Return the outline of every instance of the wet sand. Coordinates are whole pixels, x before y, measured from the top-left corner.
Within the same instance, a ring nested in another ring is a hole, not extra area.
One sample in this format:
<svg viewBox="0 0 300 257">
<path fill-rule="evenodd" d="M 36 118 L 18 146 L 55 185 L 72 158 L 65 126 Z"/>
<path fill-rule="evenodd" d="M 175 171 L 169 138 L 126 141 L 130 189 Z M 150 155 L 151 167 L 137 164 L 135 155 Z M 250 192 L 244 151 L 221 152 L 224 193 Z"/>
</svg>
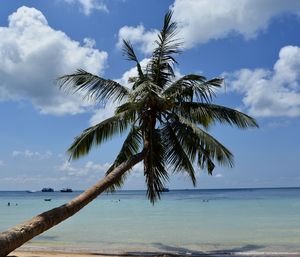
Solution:
<svg viewBox="0 0 300 257">
<path fill-rule="evenodd" d="M 120 257 L 131 256 L 138 257 L 136 256 L 143 257 L 150 257 L 148 256 L 155 257 L 176 257 L 183 256 L 188 257 L 186 256 L 193 257 L 199 256 L 206 257 L 228 257 L 232 256 L 237 257 L 251 257 L 249 256 L 258 257 L 281 257 L 279 256 L 286 257 L 300 257 L 300 254 L 296 253 L 295 254 L 291 253 L 260 253 L 256 252 L 254 253 L 228 253 L 206 254 L 195 254 L 187 255 L 160 253 L 130 254 L 119 255 L 113 254 L 86 253 L 67 252 L 45 251 L 14 251 L 7 257 L 93 257 L 97 256 L 102 257 Z"/>
</svg>

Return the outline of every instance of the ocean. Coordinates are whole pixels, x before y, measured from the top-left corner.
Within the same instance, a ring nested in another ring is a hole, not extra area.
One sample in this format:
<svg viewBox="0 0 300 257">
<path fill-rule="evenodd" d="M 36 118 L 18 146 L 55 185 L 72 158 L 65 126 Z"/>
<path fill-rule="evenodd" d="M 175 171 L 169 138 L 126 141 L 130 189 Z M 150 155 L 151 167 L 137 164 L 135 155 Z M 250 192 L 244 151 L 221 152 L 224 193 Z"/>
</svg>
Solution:
<svg viewBox="0 0 300 257">
<path fill-rule="evenodd" d="M 264 253 L 300 253 L 300 188 L 279 188 L 275 189 L 229 189 L 207 190 L 171 190 L 162 194 L 162 199 L 153 206 L 147 199 L 145 191 L 122 191 L 111 194 L 103 194 L 74 216 L 24 245 L 22 249 L 35 250 L 50 250 L 77 251 L 101 253 L 137 253 L 145 252 L 149 253 L 164 252 L 183 254 L 221 253 L 239 253 L 243 254 Z M 0 231 L 4 231 L 12 226 L 22 222 L 37 214 L 65 203 L 81 192 L 65 193 L 58 192 L 48 193 L 37 192 L 31 193 L 17 191 L 11 192 L 0 192 Z M 44 201 L 45 198 L 52 198 L 49 202 Z"/>
</svg>

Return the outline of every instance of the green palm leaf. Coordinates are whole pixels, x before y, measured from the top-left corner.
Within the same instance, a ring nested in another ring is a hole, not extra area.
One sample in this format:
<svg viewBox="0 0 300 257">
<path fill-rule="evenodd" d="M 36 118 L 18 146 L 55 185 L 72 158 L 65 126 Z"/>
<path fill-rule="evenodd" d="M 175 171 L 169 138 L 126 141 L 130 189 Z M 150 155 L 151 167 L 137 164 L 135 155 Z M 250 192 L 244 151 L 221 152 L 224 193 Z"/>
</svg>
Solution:
<svg viewBox="0 0 300 257">
<path fill-rule="evenodd" d="M 187 153 L 192 160 L 195 160 L 195 157 L 198 156 L 198 164 L 201 164 L 199 168 L 203 168 L 204 163 L 208 165 L 207 168 L 209 173 L 211 173 L 214 166 L 213 161 L 217 161 L 221 165 L 227 165 L 231 167 L 233 166 L 233 156 L 230 151 L 217 140 L 206 132 L 188 120 L 179 115 L 178 114 L 172 125 L 175 132 L 181 143 L 186 150 Z"/>
<path fill-rule="evenodd" d="M 114 101 L 120 101 L 125 98 L 128 94 L 128 90 L 127 88 L 112 80 L 102 78 L 87 72 L 81 69 L 74 73 L 75 74 L 65 75 L 58 78 L 58 82 L 61 88 L 63 88 L 68 91 L 77 92 L 81 92 L 84 98 L 91 99 L 99 102 L 103 101 L 106 102 L 111 100 Z"/>
<path fill-rule="evenodd" d="M 209 80 L 202 76 L 193 74 L 189 74 L 177 80 L 170 85 L 163 93 L 163 95 L 169 98 L 179 101 L 193 101 L 194 97 L 198 101 L 204 101 L 208 103 L 211 102 L 213 96 L 215 96 L 214 90 L 222 85 L 223 79 L 217 78 Z"/>
<path fill-rule="evenodd" d="M 161 90 L 157 85 L 148 80 L 144 80 L 139 86 L 134 88 L 129 94 L 129 96 L 128 96 L 131 101 L 137 101 L 143 98 L 148 97 L 152 94 L 156 94 L 157 96 Z"/>
<path fill-rule="evenodd" d="M 168 174 L 165 168 L 164 159 L 165 161 L 165 146 L 163 143 L 161 136 L 160 131 L 156 129 L 152 129 L 147 136 L 147 151 L 146 156 L 144 159 L 144 174 L 146 181 L 147 191 L 147 195 L 149 199 L 153 205 L 156 200 L 160 199 L 160 193 L 164 189 L 164 184 L 168 179 Z"/>
<path fill-rule="evenodd" d="M 187 88 L 191 88 L 192 85 L 198 82 L 199 83 L 201 83 L 205 81 L 206 79 L 205 77 L 198 75 L 192 74 L 188 74 L 178 79 L 172 83 L 169 87 L 164 90 L 163 95 L 170 98 L 178 98 L 176 97 L 180 96 L 181 92 L 184 92 Z"/>
<path fill-rule="evenodd" d="M 141 147 L 142 143 L 142 137 L 140 129 L 136 127 L 132 127 L 125 141 L 124 142 L 122 147 L 114 162 L 111 166 L 106 173 L 106 175 L 107 175 L 112 172 L 115 168 L 135 154 L 137 154 Z M 121 187 L 125 181 L 126 180 L 126 176 L 127 174 L 126 173 L 118 179 L 108 190 L 108 191 L 112 192 Z"/>
<path fill-rule="evenodd" d="M 129 41 L 123 40 L 123 54 L 127 59 L 135 62 L 137 66 L 137 68 L 138 74 L 140 78 L 143 78 L 144 76 L 141 66 L 134 51 L 133 47 Z"/>
<path fill-rule="evenodd" d="M 166 162 L 171 166 L 170 168 L 174 169 L 174 172 L 186 172 L 189 176 L 191 179 L 194 186 L 196 185 L 196 181 L 195 172 L 192 163 L 191 163 L 189 158 L 185 152 L 172 127 L 168 122 L 162 129 L 163 140 L 167 146 L 166 149 Z"/>
<path fill-rule="evenodd" d="M 135 112 L 128 112 L 121 115 L 116 115 L 101 122 L 83 131 L 81 135 L 75 138 L 74 142 L 68 150 L 71 159 L 77 159 L 84 155 L 88 154 L 93 146 L 102 144 L 104 142 L 109 139 L 116 134 L 124 132 L 128 128 L 129 124 L 133 122 L 135 118 Z"/>
<path fill-rule="evenodd" d="M 178 41 L 175 37 L 177 33 L 177 24 L 171 21 L 172 15 L 172 11 L 169 11 L 165 16 L 164 20 L 164 24 L 161 31 L 158 35 L 158 40 L 156 40 L 157 47 L 154 49 L 153 54 L 151 60 L 147 66 L 146 71 L 150 76 L 153 82 L 162 88 L 165 86 L 166 82 L 168 82 L 174 77 L 174 73 L 173 66 L 176 62 L 172 55 L 180 52 L 180 48 L 182 43 Z"/>
<path fill-rule="evenodd" d="M 259 127 L 255 120 L 251 117 L 243 113 L 233 109 L 226 107 L 218 105 L 213 104 L 190 102 L 179 102 L 181 103 L 176 103 L 176 107 L 174 109 L 176 112 L 185 117 L 187 117 L 192 121 L 199 124 L 208 125 L 207 120 L 210 123 L 214 121 L 217 121 L 221 123 L 226 123 L 230 125 L 234 125 L 240 128 Z"/>
</svg>

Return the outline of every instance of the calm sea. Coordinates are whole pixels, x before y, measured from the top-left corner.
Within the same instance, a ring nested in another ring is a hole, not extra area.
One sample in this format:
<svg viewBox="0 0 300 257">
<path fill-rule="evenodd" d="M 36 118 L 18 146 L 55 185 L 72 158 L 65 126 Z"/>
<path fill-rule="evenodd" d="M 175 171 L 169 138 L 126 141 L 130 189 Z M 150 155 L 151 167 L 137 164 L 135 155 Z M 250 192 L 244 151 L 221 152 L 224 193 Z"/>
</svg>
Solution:
<svg viewBox="0 0 300 257">
<path fill-rule="evenodd" d="M 277 252 L 300 253 L 300 188 L 290 188 L 288 189 L 240 189 L 208 190 L 170 190 L 170 192 L 163 193 L 162 200 L 152 206 L 146 198 L 145 191 L 124 191 L 112 194 L 104 194 L 73 217 L 26 244 L 23 248 L 30 249 L 42 249 L 74 251 L 86 251 L 104 253 L 111 253 L 168 252 L 185 254 L 212 253 L 273 253 Z M 26 220 L 41 212 L 65 203 L 81 192 L 65 193 L 56 192 L 52 193 L 0 192 L 0 230 L 3 231 L 16 224 Z M 43 201 L 46 198 L 52 198 L 50 202 Z M 11 205 L 7 206 L 8 201 Z"/>
</svg>

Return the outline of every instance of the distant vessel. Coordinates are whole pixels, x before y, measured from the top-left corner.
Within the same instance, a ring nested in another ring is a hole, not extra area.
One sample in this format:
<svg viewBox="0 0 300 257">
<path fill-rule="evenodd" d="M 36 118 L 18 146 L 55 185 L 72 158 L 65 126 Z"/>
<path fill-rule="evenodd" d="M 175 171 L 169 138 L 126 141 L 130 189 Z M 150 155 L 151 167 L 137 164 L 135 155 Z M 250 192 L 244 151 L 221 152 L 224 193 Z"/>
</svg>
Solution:
<svg viewBox="0 0 300 257">
<path fill-rule="evenodd" d="M 74 191 L 70 188 L 64 188 L 59 191 L 61 192 L 72 192 Z"/>
<path fill-rule="evenodd" d="M 43 200 L 45 201 L 51 201 L 51 198 L 47 198 L 45 199 Z"/>
<path fill-rule="evenodd" d="M 54 192 L 54 189 L 52 188 L 44 188 L 40 191 L 45 192 Z"/>
</svg>

